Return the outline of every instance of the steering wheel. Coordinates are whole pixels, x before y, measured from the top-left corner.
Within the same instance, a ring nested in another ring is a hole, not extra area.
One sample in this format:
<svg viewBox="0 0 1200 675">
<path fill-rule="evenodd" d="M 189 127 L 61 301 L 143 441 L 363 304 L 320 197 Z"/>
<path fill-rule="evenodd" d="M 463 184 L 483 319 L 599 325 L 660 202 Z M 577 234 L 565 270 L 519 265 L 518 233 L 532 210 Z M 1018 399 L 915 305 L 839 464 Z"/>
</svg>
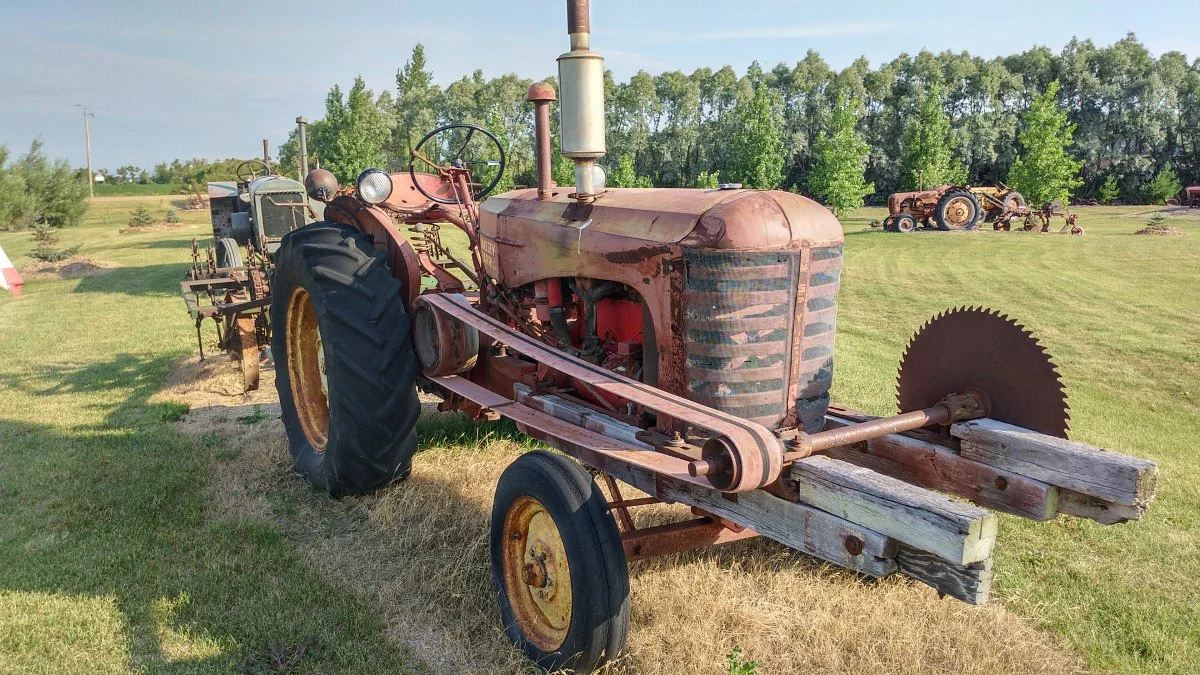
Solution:
<svg viewBox="0 0 1200 675">
<path fill-rule="evenodd" d="M 263 175 L 271 175 L 273 170 L 269 164 L 262 160 L 256 159 L 242 161 L 235 169 L 235 174 L 241 182 L 250 182 L 259 177 L 260 173 Z"/>
<path fill-rule="evenodd" d="M 506 158 L 504 150 L 496 136 L 481 127 L 472 124 L 456 123 L 437 128 L 423 137 L 413 150 L 409 171 L 414 186 L 426 198 L 441 204 L 456 204 L 456 200 L 437 197 L 429 192 L 416 177 L 417 161 L 429 166 L 434 172 L 445 180 L 450 178 L 450 171 L 454 169 L 468 169 L 475 177 L 477 169 L 486 169 L 490 179 L 471 195 L 476 202 L 492 191 L 502 178 L 506 167 Z M 480 144 L 470 145 L 477 133 L 482 135 Z"/>
</svg>

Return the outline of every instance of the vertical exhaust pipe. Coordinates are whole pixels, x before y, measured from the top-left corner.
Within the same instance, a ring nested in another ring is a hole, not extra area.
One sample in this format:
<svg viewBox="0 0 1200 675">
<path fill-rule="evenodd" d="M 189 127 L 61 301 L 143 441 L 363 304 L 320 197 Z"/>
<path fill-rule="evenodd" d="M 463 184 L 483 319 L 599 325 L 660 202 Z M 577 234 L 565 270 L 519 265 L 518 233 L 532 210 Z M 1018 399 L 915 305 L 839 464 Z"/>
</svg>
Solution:
<svg viewBox="0 0 1200 675">
<path fill-rule="evenodd" d="M 539 82 L 532 85 L 527 93 L 527 100 L 534 103 L 535 111 L 535 153 L 537 173 L 538 199 L 545 200 L 550 198 L 552 187 L 552 171 L 550 113 L 550 104 L 557 99 L 554 88 L 546 82 Z"/>
<path fill-rule="evenodd" d="M 590 50 L 590 0 L 567 0 L 567 21 L 571 50 L 558 58 L 560 97 L 560 143 L 562 154 L 574 161 L 576 183 L 575 198 L 582 202 L 592 202 L 595 197 L 595 160 L 605 155 L 604 84 L 603 58 Z"/>
</svg>

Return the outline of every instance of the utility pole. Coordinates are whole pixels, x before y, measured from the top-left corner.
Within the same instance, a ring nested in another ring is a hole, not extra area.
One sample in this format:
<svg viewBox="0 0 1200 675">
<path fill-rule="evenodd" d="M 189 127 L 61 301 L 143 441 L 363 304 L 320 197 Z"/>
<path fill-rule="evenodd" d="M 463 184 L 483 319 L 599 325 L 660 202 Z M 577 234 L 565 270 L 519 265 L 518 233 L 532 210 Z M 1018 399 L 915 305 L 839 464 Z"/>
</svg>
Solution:
<svg viewBox="0 0 1200 675">
<path fill-rule="evenodd" d="M 263 145 L 263 163 L 269 163 L 270 161 L 268 139 L 263 139 L 262 143 Z"/>
<path fill-rule="evenodd" d="M 298 116 L 296 120 L 299 132 L 300 154 L 300 173 L 299 180 L 303 181 L 308 170 L 308 160 L 306 134 L 306 129 L 308 122 L 304 116 Z"/>
<path fill-rule="evenodd" d="M 76 104 L 75 107 L 82 108 L 85 125 L 86 152 L 89 190 L 89 196 L 94 198 L 94 175 L 92 167 L 91 155 L 90 132 L 90 123 L 89 118 L 95 115 L 84 105 Z"/>
</svg>

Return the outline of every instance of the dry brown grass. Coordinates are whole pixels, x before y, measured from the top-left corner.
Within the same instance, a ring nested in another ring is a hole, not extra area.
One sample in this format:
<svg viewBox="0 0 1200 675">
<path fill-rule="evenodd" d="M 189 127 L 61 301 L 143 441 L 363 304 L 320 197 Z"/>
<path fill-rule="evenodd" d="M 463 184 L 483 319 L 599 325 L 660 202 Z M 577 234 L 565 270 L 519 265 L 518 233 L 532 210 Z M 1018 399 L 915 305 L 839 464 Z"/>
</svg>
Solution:
<svg viewBox="0 0 1200 675">
<path fill-rule="evenodd" d="M 132 226 L 119 229 L 117 234 L 140 234 L 156 232 L 169 232 L 194 227 L 189 223 L 172 223 L 161 222 L 142 226 Z"/>
<path fill-rule="evenodd" d="M 263 389 L 248 400 L 221 382 L 237 382 L 236 364 L 216 359 L 204 366 L 185 362 L 164 396 L 193 405 L 182 424 L 189 431 L 206 435 L 221 461 L 212 496 L 220 509 L 277 523 L 317 568 L 372 601 L 385 618 L 389 636 L 411 648 L 435 672 L 510 673 L 533 671 L 501 631 L 490 573 L 487 537 L 488 515 L 496 481 L 506 465 L 528 447 L 506 426 L 476 432 L 451 415 L 427 411 L 420 430 L 427 440 L 408 480 L 367 498 L 331 500 L 291 473 L 277 407 L 269 406 L 274 384 L 264 376 Z M 611 672 L 657 674 L 726 672 L 726 655 L 736 646 L 760 664 L 759 673 L 1018 673 L 1082 671 L 1080 658 L 998 602 L 982 608 L 938 598 L 932 589 L 898 578 L 872 582 L 767 541 L 748 541 L 634 564 L 631 568 L 632 618 L 629 651 Z M 634 514 L 640 525 L 653 524 L 679 515 L 680 507 L 654 506 Z M 257 405 L 267 419 L 247 424 Z"/>
<path fill-rule="evenodd" d="M 1183 236 L 1187 234 L 1174 227 L 1162 225 L 1151 225 L 1138 230 L 1133 234 L 1140 235 L 1163 236 Z"/>
<path fill-rule="evenodd" d="M 24 279 L 73 279 L 103 274 L 112 270 L 115 266 L 108 263 L 100 262 L 81 256 L 72 256 L 63 260 L 55 262 L 32 262 L 22 267 L 19 271 Z"/>
</svg>

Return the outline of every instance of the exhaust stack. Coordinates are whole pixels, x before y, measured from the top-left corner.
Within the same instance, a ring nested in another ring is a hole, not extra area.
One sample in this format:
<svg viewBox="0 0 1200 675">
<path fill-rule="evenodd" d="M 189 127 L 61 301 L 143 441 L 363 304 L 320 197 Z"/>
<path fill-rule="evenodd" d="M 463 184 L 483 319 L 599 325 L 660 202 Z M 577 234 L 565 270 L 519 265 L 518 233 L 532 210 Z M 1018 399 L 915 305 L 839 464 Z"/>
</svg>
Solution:
<svg viewBox="0 0 1200 675">
<path fill-rule="evenodd" d="M 595 160 L 605 155 L 604 84 L 603 57 L 590 50 L 590 0 L 567 0 L 567 19 L 571 50 L 558 58 L 560 97 L 560 143 L 562 154 L 574 161 L 576 182 L 575 198 L 582 202 L 592 202 L 595 197 Z"/>
</svg>

